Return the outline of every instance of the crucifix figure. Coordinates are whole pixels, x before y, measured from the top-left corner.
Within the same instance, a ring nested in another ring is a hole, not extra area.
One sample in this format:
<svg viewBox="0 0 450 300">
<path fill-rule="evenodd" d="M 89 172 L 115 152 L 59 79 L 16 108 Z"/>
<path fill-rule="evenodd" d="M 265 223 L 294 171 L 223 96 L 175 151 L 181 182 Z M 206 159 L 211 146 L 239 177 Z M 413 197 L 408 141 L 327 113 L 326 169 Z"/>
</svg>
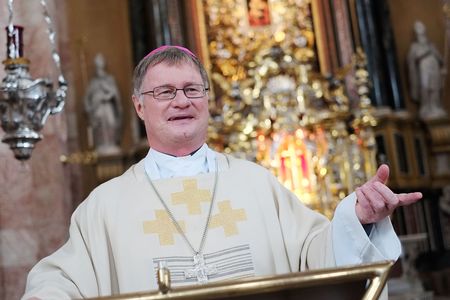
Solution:
<svg viewBox="0 0 450 300">
<path fill-rule="evenodd" d="M 208 276 L 215 274 L 218 272 L 216 266 L 214 265 L 206 265 L 203 254 L 199 253 L 196 253 L 193 257 L 194 263 L 194 267 L 193 269 L 189 269 L 185 271 L 185 279 L 193 278 L 197 278 L 198 283 L 207 283 L 208 281 Z"/>
</svg>

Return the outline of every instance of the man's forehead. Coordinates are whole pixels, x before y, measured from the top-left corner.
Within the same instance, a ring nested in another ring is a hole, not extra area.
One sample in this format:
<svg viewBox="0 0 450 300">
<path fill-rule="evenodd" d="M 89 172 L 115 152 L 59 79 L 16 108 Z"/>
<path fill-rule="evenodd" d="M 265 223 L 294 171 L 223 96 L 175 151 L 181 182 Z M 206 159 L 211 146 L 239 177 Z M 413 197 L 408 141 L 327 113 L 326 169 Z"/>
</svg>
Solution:
<svg viewBox="0 0 450 300">
<path fill-rule="evenodd" d="M 158 69 L 158 71 L 160 71 L 164 69 L 178 69 L 191 68 L 199 72 L 198 68 L 193 62 L 189 61 L 178 61 L 174 62 L 168 61 L 163 61 L 156 64 L 150 65 L 147 69 L 147 73 L 154 69 Z"/>
<path fill-rule="evenodd" d="M 155 82 L 158 83 L 183 82 L 197 82 L 198 80 L 202 80 L 202 78 L 199 69 L 192 63 L 187 61 L 185 62 L 179 62 L 175 63 L 163 62 L 148 67 L 144 82 L 151 83 Z M 165 72 L 165 70 L 169 70 L 169 72 Z"/>
</svg>

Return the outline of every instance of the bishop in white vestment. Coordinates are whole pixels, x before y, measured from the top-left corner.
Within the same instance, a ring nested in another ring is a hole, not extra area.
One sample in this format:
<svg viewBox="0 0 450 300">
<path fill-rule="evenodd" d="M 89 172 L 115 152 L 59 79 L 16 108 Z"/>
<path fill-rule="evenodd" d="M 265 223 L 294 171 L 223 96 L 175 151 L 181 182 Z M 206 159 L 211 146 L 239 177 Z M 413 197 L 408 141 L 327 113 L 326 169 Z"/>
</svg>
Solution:
<svg viewBox="0 0 450 300">
<path fill-rule="evenodd" d="M 192 160 L 202 155 L 203 162 L 194 163 L 192 170 L 200 165 L 215 167 L 207 161 L 217 159 L 218 164 L 216 197 L 204 249 L 202 253 L 208 281 L 228 280 L 252 276 L 280 274 L 289 272 L 397 258 L 400 253 L 400 245 L 388 219 L 375 224 L 368 236 L 359 222 L 353 210 L 355 198 L 354 193 L 341 202 L 331 223 L 323 216 L 307 208 L 267 170 L 255 164 L 211 151 L 205 144 Z M 121 176 L 97 187 L 73 214 L 70 230 L 70 239 L 60 250 L 43 260 L 30 272 L 28 286 L 29 294 L 44 299 L 66 299 L 101 296 L 158 289 L 155 272 L 160 262 L 164 262 L 171 272 L 171 279 L 174 286 L 194 284 L 198 281 L 193 254 L 173 224 L 149 182 L 145 161 L 141 161 Z M 161 196 L 167 203 L 193 245 L 199 245 L 205 220 L 211 200 L 215 170 L 193 176 L 156 179 L 154 183 Z M 155 163 L 150 152 L 146 159 L 149 173 Z M 161 176 L 153 173 L 154 178 Z"/>
<path fill-rule="evenodd" d="M 163 46 L 149 53 L 135 68 L 133 102 L 138 116 L 144 121 L 150 150 L 146 158 L 129 169 L 124 174 L 97 187 L 73 214 L 70 227 L 70 238 L 64 246 L 38 263 L 29 273 L 24 299 L 70 299 L 155 290 L 157 286 L 155 272 L 158 265 L 163 264 L 169 268 L 173 285 L 177 286 L 235 279 L 258 275 L 271 275 L 305 270 L 399 258 L 400 245 L 388 217 L 397 206 L 412 203 L 421 197 L 420 193 L 395 194 L 385 184 L 389 172 L 387 166 L 381 166 L 376 175 L 339 204 L 332 221 L 306 207 L 267 170 L 256 164 L 212 151 L 205 144 L 209 118 L 208 103 L 209 82 L 206 71 L 196 56 L 186 48 L 175 46 Z M 371 227 L 367 233 L 362 224 Z"/>
</svg>

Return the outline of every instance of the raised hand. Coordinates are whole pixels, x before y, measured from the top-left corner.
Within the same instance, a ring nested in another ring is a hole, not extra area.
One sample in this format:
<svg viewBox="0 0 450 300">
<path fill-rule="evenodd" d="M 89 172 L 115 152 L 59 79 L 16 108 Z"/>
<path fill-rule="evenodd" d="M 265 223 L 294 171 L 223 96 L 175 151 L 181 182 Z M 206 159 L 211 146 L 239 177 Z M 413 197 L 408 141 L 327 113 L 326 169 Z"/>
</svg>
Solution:
<svg viewBox="0 0 450 300">
<path fill-rule="evenodd" d="M 422 194 L 419 192 L 396 194 L 385 185 L 389 176 L 389 167 L 383 164 L 378 169 L 376 175 L 360 187 L 356 189 L 357 202 L 356 203 L 356 214 L 361 224 L 366 224 L 375 223 L 392 214 L 396 207 L 412 204 L 422 198 Z"/>
</svg>

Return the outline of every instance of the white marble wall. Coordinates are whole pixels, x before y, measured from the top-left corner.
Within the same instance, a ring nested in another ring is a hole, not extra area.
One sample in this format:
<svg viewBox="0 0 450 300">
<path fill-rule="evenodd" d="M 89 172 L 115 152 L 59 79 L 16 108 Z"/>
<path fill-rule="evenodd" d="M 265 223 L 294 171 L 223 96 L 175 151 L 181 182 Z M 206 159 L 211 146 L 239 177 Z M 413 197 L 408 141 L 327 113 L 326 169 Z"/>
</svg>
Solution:
<svg viewBox="0 0 450 300">
<path fill-rule="evenodd" d="M 68 219 L 72 209 L 71 200 L 69 171 L 59 162 L 59 156 L 67 151 L 67 139 L 66 112 L 49 117 L 43 131 L 44 139 L 38 142 L 30 160 L 23 163 L 16 160 L 7 144 L 0 143 L 0 299 L 18 299 L 23 293 L 27 274 L 31 267 L 41 258 L 52 252 L 65 241 L 67 233 Z M 54 78 L 57 74 L 57 70 L 51 58 L 50 46 L 39 0 L 14 1 L 14 23 L 24 26 L 24 56 L 31 60 L 30 72 L 33 77 L 47 77 Z M 47 5 L 55 23 L 60 49 L 66 49 L 65 44 L 64 4 L 60 1 L 54 0 L 47 0 Z M 8 21 L 7 0 L 0 0 L 0 62 L 6 57 L 6 33 L 4 29 Z M 4 78 L 4 69 L 0 66 L 0 79 Z M 4 135 L 0 128 L 0 138 Z M 55 19 L 55 12 L 59 13 Z M 65 53 L 61 53 L 64 60 Z"/>
</svg>

